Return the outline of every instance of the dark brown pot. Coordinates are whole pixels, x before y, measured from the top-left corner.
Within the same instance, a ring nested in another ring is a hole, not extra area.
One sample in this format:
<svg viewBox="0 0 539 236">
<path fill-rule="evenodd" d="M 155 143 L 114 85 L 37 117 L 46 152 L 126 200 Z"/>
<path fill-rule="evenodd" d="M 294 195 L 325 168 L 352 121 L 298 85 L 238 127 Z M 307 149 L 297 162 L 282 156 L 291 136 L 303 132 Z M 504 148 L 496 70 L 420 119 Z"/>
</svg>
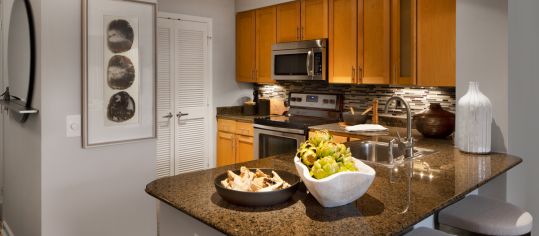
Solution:
<svg viewBox="0 0 539 236">
<path fill-rule="evenodd" d="M 454 132 L 455 126 L 455 114 L 451 112 L 444 110 L 439 103 L 431 103 L 428 110 L 414 115 L 414 122 L 417 130 L 426 137 L 433 138 L 444 138 L 450 135 Z"/>
</svg>

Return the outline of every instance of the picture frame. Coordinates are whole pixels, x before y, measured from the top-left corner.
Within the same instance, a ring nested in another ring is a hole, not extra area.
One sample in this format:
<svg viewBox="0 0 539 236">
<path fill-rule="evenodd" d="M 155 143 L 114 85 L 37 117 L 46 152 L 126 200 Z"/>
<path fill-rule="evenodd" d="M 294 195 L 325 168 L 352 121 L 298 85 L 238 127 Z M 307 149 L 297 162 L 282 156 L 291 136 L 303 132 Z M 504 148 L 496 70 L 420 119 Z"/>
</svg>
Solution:
<svg viewBox="0 0 539 236">
<path fill-rule="evenodd" d="M 157 3 L 140 0 L 82 0 L 82 147 L 87 148 L 152 139 L 156 139 L 156 88 L 157 68 L 156 57 Z"/>
</svg>

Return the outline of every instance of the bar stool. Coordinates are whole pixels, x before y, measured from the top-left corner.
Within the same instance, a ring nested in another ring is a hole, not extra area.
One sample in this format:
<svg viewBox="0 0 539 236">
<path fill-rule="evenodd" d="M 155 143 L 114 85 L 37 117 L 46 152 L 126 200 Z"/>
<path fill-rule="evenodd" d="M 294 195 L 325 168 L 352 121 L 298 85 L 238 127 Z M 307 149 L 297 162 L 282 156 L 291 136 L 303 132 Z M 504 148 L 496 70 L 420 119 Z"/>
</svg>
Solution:
<svg viewBox="0 0 539 236">
<path fill-rule="evenodd" d="M 466 232 L 485 235 L 531 235 L 533 217 L 526 211 L 512 204 L 502 201 L 476 195 L 470 195 L 462 200 L 444 209 L 438 213 L 437 220 L 439 224 L 439 229 L 447 230 L 452 232 L 459 231 L 458 235 L 462 235 L 462 230 Z"/>
<path fill-rule="evenodd" d="M 407 236 L 455 236 L 441 231 L 428 228 L 424 227 L 419 227 L 404 235 Z"/>
</svg>

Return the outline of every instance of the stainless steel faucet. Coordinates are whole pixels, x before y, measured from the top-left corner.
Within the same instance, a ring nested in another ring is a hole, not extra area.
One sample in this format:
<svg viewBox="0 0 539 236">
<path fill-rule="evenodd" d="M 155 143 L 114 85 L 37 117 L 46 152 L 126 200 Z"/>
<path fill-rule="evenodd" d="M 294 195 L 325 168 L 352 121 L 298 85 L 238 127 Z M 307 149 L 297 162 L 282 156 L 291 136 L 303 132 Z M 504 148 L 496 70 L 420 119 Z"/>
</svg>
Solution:
<svg viewBox="0 0 539 236">
<path fill-rule="evenodd" d="M 404 104 L 407 114 L 407 134 L 406 141 L 401 141 L 399 137 L 399 141 L 405 146 L 405 158 L 412 158 L 413 156 L 413 147 L 412 126 L 412 116 L 410 107 L 407 101 L 401 97 L 397 96 L 392 96 L 387 102 L 385 106 L 385 113 L 388 113 L 388 109 L 390 104 L 393 100 L 400 101 Z"/>
</svg>

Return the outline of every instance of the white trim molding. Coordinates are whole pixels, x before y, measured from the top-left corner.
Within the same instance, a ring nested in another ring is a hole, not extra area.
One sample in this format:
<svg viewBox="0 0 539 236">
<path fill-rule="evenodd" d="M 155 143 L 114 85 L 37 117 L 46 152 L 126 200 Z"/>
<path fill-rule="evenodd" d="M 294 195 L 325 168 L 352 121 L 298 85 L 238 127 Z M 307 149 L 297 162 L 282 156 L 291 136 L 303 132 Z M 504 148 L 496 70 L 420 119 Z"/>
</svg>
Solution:
<svg viewBox="0 0 539 236">
<path fill-rule="evenodd" d="M 6 221 L 2 221 L 2 236 L 15 236 L 15 235 L 10 228 Z"/>
</svg>

